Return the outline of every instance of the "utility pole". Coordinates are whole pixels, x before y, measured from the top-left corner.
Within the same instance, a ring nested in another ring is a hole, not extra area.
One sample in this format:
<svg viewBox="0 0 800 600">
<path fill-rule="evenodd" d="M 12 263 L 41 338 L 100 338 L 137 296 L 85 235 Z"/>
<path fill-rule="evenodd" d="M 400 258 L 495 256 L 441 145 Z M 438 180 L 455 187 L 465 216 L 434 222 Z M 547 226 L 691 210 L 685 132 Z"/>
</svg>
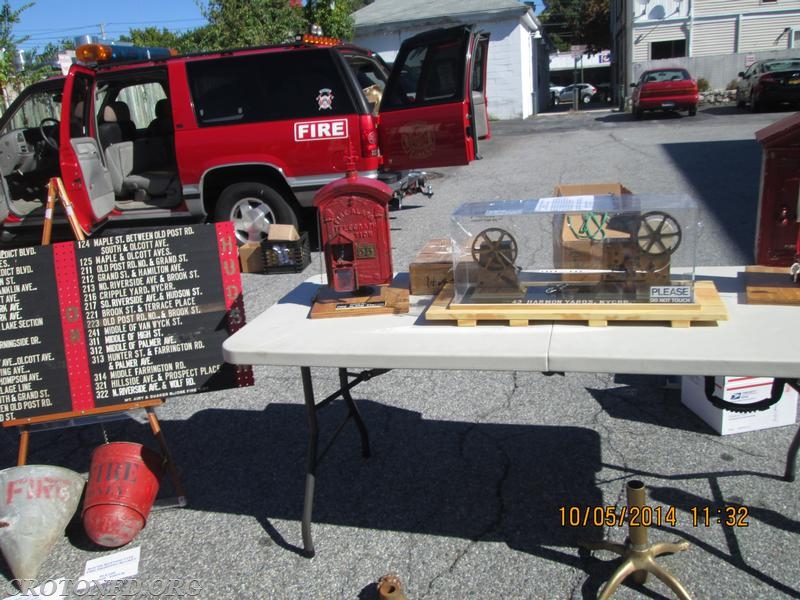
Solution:
<svg viewBox="0 0 800 600">
<path fill-rule="evenodd" d="M 627 105 L 627 101 L 630 91 L 630 85 L 633 81 L 633 25 L 634 21 L 633 0 L 622 0 L 624 5 L 625 40 L 626 49 L 625 50 L 625 75 L 624 86 L 623 105 L 620 107 L 623 111 Z"/>
</svg>

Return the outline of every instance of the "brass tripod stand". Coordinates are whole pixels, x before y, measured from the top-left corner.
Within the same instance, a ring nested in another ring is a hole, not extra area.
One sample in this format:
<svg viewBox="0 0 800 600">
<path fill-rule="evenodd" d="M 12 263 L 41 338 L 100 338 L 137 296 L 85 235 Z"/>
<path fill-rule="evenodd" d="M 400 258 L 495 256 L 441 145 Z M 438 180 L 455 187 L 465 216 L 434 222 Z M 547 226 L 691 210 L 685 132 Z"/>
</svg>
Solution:
<svg viewBox="0 0 800 600">
<path fill-rule="evenodd" d="M 629 521 L 629 534 L 623 545 L 605 540 L 598 542 L 584 542 L 579 545 L 591 550 L 607 550 L 622 556 L 623 560 L 601 591 L 598 600 L 608 600 L 627 577 L 632 575 L 634 580 L 640 584 L 645 583 L 648 574 L 652 573 L 672 589 L 680 600 L 691 600 L 689 593 L 677 578 L 669 571 L 655 561 L 658 556 L 687 550 L 690 544 L 686 541 L 648 545 L 648 528 L 640 524 L 632 526 Z M 632 479 L 626 486 L 627 507 L 644 507 L 646 498 L 644 482 Z"/>
</svg>

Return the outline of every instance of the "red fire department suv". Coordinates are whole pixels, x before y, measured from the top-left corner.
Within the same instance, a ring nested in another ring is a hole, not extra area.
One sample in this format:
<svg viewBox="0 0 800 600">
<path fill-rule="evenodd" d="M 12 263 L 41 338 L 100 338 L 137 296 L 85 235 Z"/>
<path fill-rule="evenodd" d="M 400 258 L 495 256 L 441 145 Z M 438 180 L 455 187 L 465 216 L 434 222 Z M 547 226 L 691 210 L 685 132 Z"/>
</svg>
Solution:
<svg viewBox="0 0 800 600">
<path fill-rule="evenodd" d="M 160 55 L 154 50 L 118 45 L 90 45 L 77 49 L 79 59 L 66 76 L 40 82 L 25 89 L 0 120 L 0 217 L 5 238 L 24 226 L 42 227 L 48 179 L 60 175 L 82 228 L 89 233 L 109 222 L 168 224 L 170 219 L 233 220 L 240 241 L 259 240 L 265 223 L 298 223 L 317 190 L 340 176 L 353 164 L 361 175 L 386 181 L 399 197 L 426 189 L 424 174 L 413 170 L 466 163 L 475 158 L 478 138 L 489 135 L 485 96 L 485 71 L 488 39 L 466 26 L 424 33 L 404 42 L 391 72 L 375 53 L 328 38 L 299 40 L 296 44 L 179 56 Z"/>
</svg>

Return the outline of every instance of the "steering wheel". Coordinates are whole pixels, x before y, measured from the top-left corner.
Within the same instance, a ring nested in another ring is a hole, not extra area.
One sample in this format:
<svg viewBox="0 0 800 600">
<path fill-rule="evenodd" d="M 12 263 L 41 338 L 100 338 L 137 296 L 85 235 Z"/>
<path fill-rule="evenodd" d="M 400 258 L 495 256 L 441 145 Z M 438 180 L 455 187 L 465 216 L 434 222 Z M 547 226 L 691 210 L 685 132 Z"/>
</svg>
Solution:
<svg viewBox="0 0 800 600">
<path fill-rule="evenodd" d="M 41 120 L 39 127 L 39 130 L 43 139 L 49 146 L 57 151 L 59 147 L 57 138 L 52 138 L 46 131 L 48 124 L 50 127 L 54 126 L 57 132 L 60 126 L 60 123 L 58 119 L 48 117 Z"/>
</svg>

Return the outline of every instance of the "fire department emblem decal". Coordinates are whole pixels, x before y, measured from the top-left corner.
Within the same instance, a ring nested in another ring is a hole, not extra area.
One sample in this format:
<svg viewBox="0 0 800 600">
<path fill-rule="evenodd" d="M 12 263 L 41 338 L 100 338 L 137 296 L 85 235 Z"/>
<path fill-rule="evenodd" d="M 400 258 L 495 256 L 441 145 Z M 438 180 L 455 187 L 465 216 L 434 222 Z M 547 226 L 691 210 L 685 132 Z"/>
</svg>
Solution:
<svg viewBox="0 0 800 600">
<path fill-rule="evenodd" d="M 436 148 L 436 136 L 434 131 L 430 124 L 419 122 L 414 122 L 400 129 L 400 140 L 402 148 L 405 154 L 413 159 L 419 159 L 431 157 L 434 153 Z"/>
<path fill-rule="evenodd" d="M 320 89 L 316 98 L 318 103 L 319 110 L 331 110 L 333 102 L 334 96 L 331 89 L 327 88 Z"/>
</svg>

